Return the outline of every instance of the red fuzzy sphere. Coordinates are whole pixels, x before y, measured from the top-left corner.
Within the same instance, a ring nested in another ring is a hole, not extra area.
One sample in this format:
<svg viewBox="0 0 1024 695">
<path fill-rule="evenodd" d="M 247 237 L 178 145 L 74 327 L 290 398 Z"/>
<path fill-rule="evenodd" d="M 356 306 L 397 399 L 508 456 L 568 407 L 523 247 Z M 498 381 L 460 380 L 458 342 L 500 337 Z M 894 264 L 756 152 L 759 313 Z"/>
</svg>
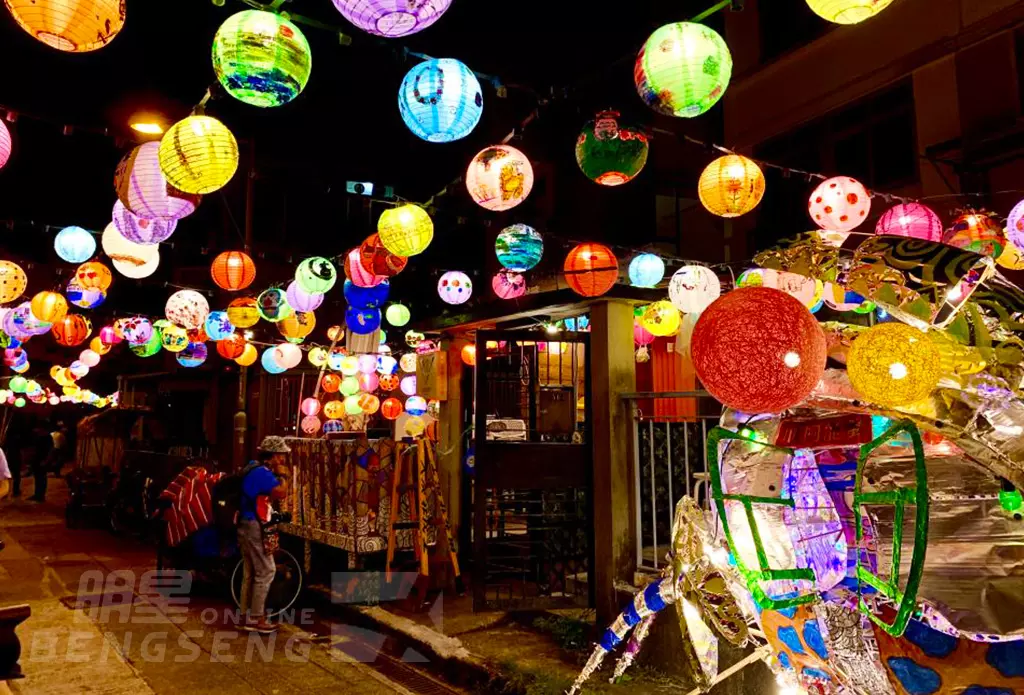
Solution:
<svg viewBox="0 0 1024 695">
<path fill-rule="evenodd" d="M 779 413 L 802 402 L 811 392 L 823 376 L 827 354 L 826 339 L 817 321 L 802 303 L 788 294 L 774 288 L 751 287 L 733 290 L 709 305 L 696 323 L 692 336 L 691 353 L 696 372 L 707 391 L 726 406 L 747 413 Z"/>
</svg>

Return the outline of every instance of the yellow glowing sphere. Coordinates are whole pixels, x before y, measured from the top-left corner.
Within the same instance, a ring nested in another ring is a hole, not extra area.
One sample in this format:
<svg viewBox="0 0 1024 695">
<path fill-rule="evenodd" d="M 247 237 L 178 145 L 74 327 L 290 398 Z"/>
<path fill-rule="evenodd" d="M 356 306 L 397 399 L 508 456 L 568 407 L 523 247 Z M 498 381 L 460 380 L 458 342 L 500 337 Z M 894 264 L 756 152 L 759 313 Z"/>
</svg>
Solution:
<svg viewBox="0 0 1024 695">
<path fill-rule="evenodd" d="M 669 301 L 661 300 L 648 306 L 641 318 L 641 324 L 647 331 L 656 336 L 667 336 L 674 335 L 679 329 L 681 322 L 679 310 Z"/>
<path fill-rule="evenodd" d="M 93 351 L 102 356 L 110 352 L 112 346 L 104 343 L 98 335 L 91 340 L 89 348 L 93 350 Z"/>
<path fill-rule="evenodd" d="M 27 276 L 22 268 L 15 263 L 5 260 L 0 260 L 0 305 L 13 301 L 22 295 L 27 287 Z"/>
<path fill-rule="evenodd" d="M 123 27 L 125 20 L 125 0 L 5 0 L 5 4 L 18 24 L 33 37 L 52 48 L 67 52 L 87 52 L 101 48 L 111 41 Z"/>
<path fill-rule="evenodd" d="M 405 422 L 405 436 L 412 437 L 417 437 L 423 434 L 426 428 L 426 423 L 420 416 L 411 416 Z"/>
<path fill-rule="evenodd" d="M 1024 270 L 1024 251 L 1018 248 L 1007 234 L 1007 243 L 1000 255 L 996 259 L 996 263 L 1005 268 L 1012 270 Z"/>
<path fill-rule="evenodd" d="M 258 350 L 250 343 L 246 343 L 245 347 L 242 354 L 234 360 L 238 365 L 246 367 L 250 366 L 255 363 L 258 357 Z"/>
<path fill-rule="evenodd" d="M 254 326 L 260 319 L 257 300 L 251 297 L 241 297 L 230 302 L 227 309 L 228 318 L 232 324 L 237 328 L 248 328 Z"/>
<path fill-rule="evenodd" d="M 303 340 L 314 330 L 316 323 L 314 312 L 300 312 L 296 311 L 286 317 L 277 323 L 278 330 L 286 339 L 293 340 Z"/>
<path fill-rule="evenodd" d="M 753 210 L 762 199 L 765 191 L 765 181 L 762 171 L 754 161 L 740 155 L 730 154 L 717 159 L 707 166 L 701 175 L 698 184 L 698 193 L 700 201 L 709 212 L 721 217 L 728 218 L 740 216 Z"/>
<path fill-rule="evenodd" d="M 324 348 L 316 347 L 309 351 L 308 356 L 308 360 L 310 364 L 316 367 L 322 367 L 328 362 L 328 353 Z"/>
<path fill-rule="evenodd" d="M 914 403 L 927 397 L 936 386 L 940 377 L 940 353 L 925 333 L 913 327 L 898 323 L 884 323 L 872 327 L 854 340 L 848 354 L 847 367 L 849 378 L 855 390 L 867 400 L 886 406 L 899 406 Z"/>
<path fill-rule="evenodd" d="M 332 400 L 324 404 L 323 411 L 325 416 L 329 419 L 336 420 L 344 416 L 345 412 L 344 403 L 340 400 Z"/>
<path fill-rule="evenodd" d="M 894 0 L 807 0 L 808 5 L 812 11 L 828 21 L 839 24 L 857 24 L 873 17 L 891 4 Z"/>
<path fill-rule="evenodd" d="M 239 153 L 235 136 L 219 121 L 209 116 L 190 116 L 172 126 L 162 138 L 158 155 L 161 170 L 170 185 L 183 192 L 201 195 L 209 194 L 223 187 L 233 176 L 238 166 Z"/>
<path fill-rule="evenodd" d="M 36 294 L 32 299 L 30 305 L 31 314 L 38 320 L 48 323 L 55 323 L 61 321 L 67 314 L 68 308 L 68 304 L 64 297 L 56 292 L 48 291 L 44 291 Z"/>
<path fill-rule="evenodd" d="M 420 206 L 413 204 L 407 204 L 383 211 L 378 222 L 378 235 L 381 243 L 387 250 L 396 255 L 406 257 L 422 253 L 432 241 L 434 233 L 434 225 L 428 213 Z"/>
</svg>

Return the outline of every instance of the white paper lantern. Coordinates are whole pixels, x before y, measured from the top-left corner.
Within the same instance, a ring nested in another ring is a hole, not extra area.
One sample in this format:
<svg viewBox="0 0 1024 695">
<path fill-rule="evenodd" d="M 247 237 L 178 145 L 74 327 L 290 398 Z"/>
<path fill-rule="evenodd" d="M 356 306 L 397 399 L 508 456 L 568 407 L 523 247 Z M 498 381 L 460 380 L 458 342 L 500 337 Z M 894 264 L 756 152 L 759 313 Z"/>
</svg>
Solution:
<svg viewBox="0 0 1024 695">
<path fill-rule="evenodd" d="M 721 284 L 715 273 L 705 266 L 690 265 L 679 269 L 672 277 L 669 284 L 669 298 L 673 305 L 683 313 L 700 313 L 721 295 Z"/>
</svg>

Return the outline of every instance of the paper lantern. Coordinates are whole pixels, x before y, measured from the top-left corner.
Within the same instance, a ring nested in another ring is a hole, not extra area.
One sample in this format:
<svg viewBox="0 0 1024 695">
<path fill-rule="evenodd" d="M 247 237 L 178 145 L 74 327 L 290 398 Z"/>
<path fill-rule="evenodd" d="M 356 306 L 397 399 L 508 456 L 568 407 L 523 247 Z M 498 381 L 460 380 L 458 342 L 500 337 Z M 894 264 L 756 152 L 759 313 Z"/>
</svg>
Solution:
<svg viewBox="0 0 1024 695">
<path fill-rule="evenodd" d="M 351 396 L 357 394 L 360 390 L 358 378 L 353 375 L 342 378 L 341 386 L 339 390 L 344 396 Z"/>
<path fill-rule="evenodd" d="M 123 336 L 118 334 L 115 330 L 113 326 L 105 326 L 100 329 L 98 337 L 101 341 L 107 345 L 114 345 L 119 343 L 123 340 Z"/>
<path fill-rule="evenodd" d="M 297 346 L 291 343 L 286 342 L 277 345 L 273 350 L 273 355 L 276 363 L 288 369 L 296 368 L 301 362 L 303 353 L 301 349 Z"/>
<path fill-rule="evenodd" d="M 729 49 L 722 37 L 712 29 L 701 24 L 680 22 L 662 26 L 649 37 L 638 55 L 634 70 L 634 80 L 641 99 L 654 110 L 665 115 L 683 117 L 696 117 L 708 111 L 721 97 L 727 89 L 732 74 L 732 59 Z"/>
<path fill-rule="evenodd" d="M 346 324 L 351 332 L 357 335 L 367 335 L 372 333 L 379 328 L 381 320 L 381 313 L 379 309 L 361 309 L 351 306 L 346 309 Z"/>
<path fill-rule="evenodd" d="M 133 258 L 130 260 L 113 260 L 112 265 L 115 270 L 123 276 L 132 279 L 140 279 L 148 277 L 154 273 L 158 267 L 160 262 L 160 256 L 158 247 L 152 245 L 154 252 L 148 255 L 145 259 L 137 258 Z"/>
<path fill-rule="evenodd" d="M 89 321 L 81 315 L 73 314 L 68 314 L 61 321 L 54 323 L 51 329 L 55 339 L 59 344 L 70 347 L 76 346 L 84 342 L 88 337 L 91 332 L 91 325 Z"/>
<path fill-rule="evenodd" d="M 807 0 L 808 5 L 812 11 L 828 21 L 839 24 L 856 24 L 871 18 L 889 6 L 894 0 Z"/>
<path fill-rule="evenodd" d="M 168 320 L 187 329 L 196 329 L 203 326 L 206 319 L 210 312 L 208 302 L 202 294 L 193 290 L 179 290 L 170 296 L 165 306 L 165 315 Z"/>
<path fill-rule="evenodd" d="M 1008 216 L 1005 233 L 1010 243 L 1020 249 L 1024 249 L 1024 200 L 1022 200 L 1013 207 Z"/>
<path fill-rule="evenodd" d="M 374 276 L 392 277 L 402 271 L 408 263 L 408 259 L 393 253 L 386 248 L 381 241 L 379 234 L 373 234 L 368 237 L 359 248 L 359 261 L 363 269 L 368 273 Z"/>
<path fill-rule="evenodd" d="M 328 355 L 328 368 L 337 371 L 341 371 L 343 365 L 343 361 L 346 359 L 347 355 L 344 348 L 339 348 L 331 351 Z"/>
<path fill-rule="evenodd" d="M 680 329 L 681 318 L 679 311 L 672 302 L 662 300 L 653 303 L 648 306 L 641 318 L 641 324 L 651 335 L 661 337 L 673 335 Z"/>
<path fill-rule="evenodd" d="M 321 385 L 324 391 L 328 393 L 334 393 L 339 391 L 342 380 L 338 375 L 327 373 L 329 374 L 324 374 L 321 380 Z"/>
<path fill-rule="evenodd" d="M 112 282 L 112 275 L 110 270 L 100 262 L 94 261 L 82 264 L 77 268 L 75 278 L 79 286 L 85 289 L 97 289 L 104 292 L 109 288 Z"/>
<path fill-rule="evenodd" d="M 10 261 L 4 260 L 0 260 L 0 304 L 5 304 L 13 301 L 22 295 L 27 287 L 27 276 L 22 268 L 18 265 Z"/>
<path fill-rule="evenodd" d="M 377 370 L 379 374 L 386 375 L 394 374 L 398 369 L 398 362 L 389 354 L 384 355 L 378 355 L 377 362 Z"/>
<path fill-rule="evenodd" d="M 106 298 L 106 294 L 101 290 L 97 289 L 86 289 L 80 286 L 76 279 L 72 278 L 68 283 L 66 290 L 66 296 L 68 301 L 72 304 L 81 308 L 90 309 L 94 308 L 104 302 Z"/>
<path fill-rule="evenodd" d="M 226 251 L 219 254 L 211 264 L 211 276 L 216 285 L 222 289 L 229 291 L 237 291 L 247 288 L 254 282 L 256 274 L 255 264 L 250 256 L 242 251 Z"/>
<path fill-rule="evenodd" d="M 424 208 L 414 204 L 406 204 L 383 211 L 378 222 L 378 237 L 385 248 L 392 253 L 404 257 L 409 257 L 423 252 L 431 243 L 434 233 L 434 224 Z"/>
<path fill-rule="evenodd" d="M 620 125 L 618 119 L 620 115 L 617 111 L 603 111 L 598 113 L 595 120 L 587 123 L 577 140 L 575 150 L 576 160 L 582 172 L 593 181 L 604 186 L 617 186 L 627 183 L 637 176 L 646 164 L 649 148 L 647 136 L 638 129 Z"/>
<path fill-rule="evenodd" d="M 567 283 L 576 293 L 586 297 L 595 297 L 606 293 L 618 280 L 618 261 L 611 249 L 599 243 L 585 243 L 577 246 L 570 251 L 564 262 L 564 271 Z"/>
<path fill-rule="evenodd" d="M 384 391 L 392 391 L 400 387 L 400 380 L 395 374 L 385 374 L 378 377 L 378 387 Z"/>
<path fill-rule="evenodd" d="M 496 295 L 503 299 L 514 299 L 523 296 L 526 292 L 527 287 L 524 276 L 520 273 L 507 270 L 497 272 L 492 279 L 492 288 Z"/>
<path fill-rule="evenodd" d="M 247 104 L 259 107 L 276 107 L 290 102 L 302 92 L 309 78 L 311 70 L 311 52 L 307 40 L 297 26 L 278 14 L 257 10 L 246 10 L 232 15 L 220 26 L 214 38 L 212 53 L 213 67 L 217 78 L 231 96 Z"/>
<path fill-rule="evenodd" d="M 207 358 L 208 354 L 207 344 L 200 342 L 189 343 L 187 347 L 176 355 L 176 359 L 181 366 L 188 368 L 196 368 L 203 364 Z"/>
<path fill-rule="evenodd" d="M 320 307 L 324 299 L 324 294 L 315 292 L 308 292 L 301 287 L 297 281 L 293 280 L 289 284 L 285 294 L 286 300 L 289 306 L 297 312 L 311 312 Z"/>
<path fill-rule="evenodd" d="M 264 350 L 260 358 L 261 364 L 266 371 L 271 374 L 279 374 L 284 372 L 287 368 L 276 361 L 274 354 L 274 348 L 271 347 Z"/>
<path fill-rule="evenodd" d="M 418 416 L 425 414 L 427 409 L 427 403 L 425 399 L 419 396 L 413 395 L 406 400 L 405 407 L 405 411 L 411 415 Z"/>
<path fill-rule="evenodd" d="M 295 279 L 304 291 L 311 293 L 327 293 L 334 285 L 337 278 L 337 271 L 333 264 L 327 259 L 322 257 L 310 257 L 300 263 L 296 271 Z"/>
<path fill-rule="evenodd" d="M 795 273 L 770 270 L 765 269 L 764 274 L 764 286 L 778 289 L 794 297 L 808 308 L 812 308 L 824 299 L 824 284 L 819 280 Z"/>
<path fill-rule="evenodd" d="M 408 396 L 414 396 L 417 392 L 417 379 L 415 375 L 411 375 L 402 378 L 400 381 L 400 389 L 402 393 Z"/>
<path fill-rule="evenodd" d="M 92 257 L 96 250 L 96 242 L 92 234 L 80 227 L 70 226 L 61 230 L 54 239 L 54 247 L 57 254 L 62 260 L 71 263 L 81 263 Z"/>
<path fill-rule="evenodd" d="M 935 242 L 942 240 L 943 228 L 941 221 L 934 211 L 921 203 L 913 203 L 899 204 L 888 210 L 881 216 L 876 225 L 875 234 L 880 235 L 892 235 L 920 239 Z"/>
<path fill-rule="evenodd" d="M 524 154 L 515 148 L 508 145 L 497 145 L 486 148 L 478 153 L 470 163 L 466 176 L 466 185 L 471 198 L 480 206 L 492 211 L 503 211 L 508 210 L 522 203 L 531 192 L 534 180 L 533 170 L 530 162 Z"/>
<path fill-rule="evenodd" d="M 387 280 L 387 277 L 383 275 L 375 275 L 364 267 L 361 261 L 359 248 L 353 248 L 345 255 L 344 268 L 346 278 L 357 286 L 366 288 L 373 287 Z"/>
<path fill-rule="evenodd" d="M 642 314 L 641 317 L 635 318 L 634 321 L 633 336 L 635 345 L 642 347 L 652 344 L 656 337 L 646 329 L 642 322 Z"/>
<path fill-rule="evenodd" d="M 4 167 L 9 160 L 12 150 L 13 142 L 8 128 L 1 118 L 0 120 L 0 170 Z"/>
<path fill-rule="evenodd" d="M 376 396 L 370 393 L 363 393 L 358 396 L 358 402 L 363 413 L 369 415 L 375 414 L 380 409 L 380 399 Z"/>
<path fill-rule="evenodd" d="M 243 336 L 233 333 L 218 341 L 217 342 L 217 351 L 220 356 L 224 358 L 233 360 L 241 356 L 245 351 L 247 343 Z"/>
<path fill-rule="evenodd" d="M 446 143 L 464 138 L 477 126 L 482 114 L 483 98 L 479 82 L 474 74 L 460 61 L 453 59 L 429 59 L 413 67 L 406 75 L 399 89 L 398 100 L 401 117 L 409 129 L 418 137 L 429 142 Z"/>
<path fill-rule="evenodd" d="M 385 312 L 385 316 L 389 324 L 396 327 L 402 327 L 408 324 L 411 317 L 411 312 L 405 305 L 396 303 L 389 306 Z"/>
<path fill-rule="evenodd" d="M 300 426 L 303 432 L 308 435 L 314 435 L 320 431 L 321 427 L 321 420 L 315 415 L 308 415 L 303 417 L 300 423 Z"/>
<path fill-rule="evenodd" d="M 326 349 L 318 347 L 314 347 L 307 353 L 307 358 L 311 365 L 318 368 L 327 365 L 328 359 L 328 354 Z"/>
<path fill-rule="evenodd" d="M 908 405 L 926 398 L 937 385 L 941 374 L 941 358 L 938 350 L 924 332 L 902 323 L 882 323 L 874 326 L 857 337 L 853 342 L 847 356 L 847 370 L 850 381 L 855 390 L 867 400 L 886 406 Z"/>
<path fill-rule="evenodd" d="M 113 261 L 122 263 L 130 267 L 142 267 L 155 256 L 159 256 L 159 250 L 157 246 L 140 244 L 132 241 L 120 234 L 114 223 L 109 223 L 101 236 L 101 245 L 105 254 Z"/>
<path fill-rule="evenodd" d="M 307 416 L 315 416 L 321 411 L 321 404 L 317 398 L 304 398 L 300 405 L 300 409 L 303 414 Z"/>
<path fill-rule="evenodd" d="M 1006 238 L 1002 227 L 996 220 L 986 214 L 978 212 L 968 212 L 959 216 L 945 232 L 943 236 L 942 243 L 961 249 L 988 256 L 996 257 L 1000 256 L 1006 244 Z"/>
<path fill-rule="evenodd" d="M 255 363 L 258 357 L 258 352 L 252 344 L 247 343 L 241 356 L 235 359 L 236 363 L 241 366 L 246 367 L 250 366 Z"/>
<path fill-rule="evenodd" d="M 326 417 L 333 420 L 338 419 L 344 416 L 344 405 L 342 401 L 338 400 L 331 400 L 324 404 L 323 411 Z"/>
<path fill-rule="evenodd" d="M 150 341 L 153 336 L 155 331 L 152 322 L 147 318 L 137 316 L 120 320 L 122 336 L 131 344 L 144 344 Z"/>
<path fill-rule="evenodd" d="M 257 299 L 257 306 L 260 317 L 270 322 L 277 322 L 282 320 L 293 312 L 292 308 L 288 305 L 285 291 L 279 288 L 269 288 L 261 293 Z"/>
<path fill-rule="evenodd" d="M 399 364 L 402 371 L 408 373 L 415 373 L 417 368 L 417 357 L 416 353 L 404 353 L 400 359 Z"/>
<path fill-rule="evenodd" d="M 533 228 L 524 224 L 514 224 L 500 231 L 495 242 L 495 250 L 499 263 L 508 270 L 519 272 L 527 271 L 535 267 L 542 258 L 544 245 L 542 236 Z"/>
<path fill-rule="evenodd" d="M 404 337 L 407 345 L 412 348 L 416 347 L 424 340 L 425 336 L 421 333 L 411 330 L 406 332 Z"/>
<path fill-rule="evenodd" d="M 362 408 L 360 403 L 358 394 L 354 394 L 346 397 L 343 401 L 344 410 L 346 415 L 353 416 L 362 414 Z"/>
<path fill-rule="evenodd" d="M 68 312 L 68 304 L 63 296 L 55 292 L 47 291 L 37 293 L 32 299 L 30 306 L 32 315 L 37 319 L 51 324 L 61 321 Z"/>
<path fill-rule="evenodd" d="M 295 311 L 277 323 L 278 330 L 285 338 L 291 341 L 302 341 L 312 333 L 315 328 L 316 323 L 315 316 L 312 312 L 301 312 Z"/>
<path fill-rule="evenodd" d="M 257 300 L 251 297 L 240 297 L 229 303 L 227 310 L 228 318 L 236 328 L 248 328 L 253 326 L 258 322 L 260 317 Z"/>
<path fill-rule="evenodd" d="M 658 256 L 651 253 L 643 253 L 634 257 L 629 264 L 628 273 L 631 284 L 636 287 L 653 288 L 664 279 L 665 267 L 663 260 Z"/>
<path fill-rule="evenodd" d="M 230 319 L 226 311 L 210 311 L 204 321 L 204 329 L 209 339 L 215 341 L 220 341 L 234 334 L 235 330 L 235 326 L 231 323 Z"/>
<path fill-rule="evenodd" d="M 709 164 L 701 174 L 698 184 L 698 195 L 701 202 L 708 211 L 718 216 L 726 218 L 738 217 L 751 211 L 760 203 L 765 191 L 765 181 L 762 171 L 754 161 L 740 155 L 731 154 L 720 157 Z"/>
<path fill-rule="evenodd" d="M 381 406 L 380 411 L 386 420 L 395 420 L 403 413 L 403 405 L 399 399 L 391 397 L 384 400 Z"/>
<path fill-rule="evenodd" d="M 185 193 L 169 185 L 160 167 L 160 142 L 147 142 L 133 149 L 121 159 L 115 173 L 114 186 L 119 199 L 126 209 L 145 219 L 178 220 L 193 213 L 200 201 L 200 196 Z"/>
<path fill-rule="evenodd" d="M 357 359 L 358 371 L 362 374 L 371 374 L 376 372 L 377 366 L 377 359 L 375 355 L 371 354 L 358 355 Z M 364 390 L 374 390 L 365 388 L 364 388 Z"/>
<path fill-rule="evenodd" d="M 462 304 L 469 300 L 472 294 L 472 283 L 469 277 L 464 273 L 460 271 L 450 271 L 443 274 L 438 283 L 438 293 L 442 300 L 449 304 L 454 305 Z"/>
<path fill-rule="evenodd" d="M 101 356 L 109 353 L 111 349 L 110 345 L 103 342 L 99 336 L 95 336 L 90 342 L 89 348 Z"/>
<path fill-rule="evenodd" d="M 238 165 L 238 147 L 234 136 L 220 121 L 208 116 L 189 116 L 171 127 L 162 138 L 159 151 L 159 159 L 161 170 L 170 185 L 187 193 L 203 195 L 211 193 L 221 188 L 233 177 Z"/>
<path fill-rule="evenodd" d="M 816 188 L 809 198 L 808 211 L 813 221 L 822 229 L 843 232 L 848 232 L 864 222 L 871 208 L 870 196 L 862 184 L 853 178 L 840 176 L 825 180 Z"/>
<path fill-rule="evenodd" d="M 386 301 L 389 295 L 390 285 L 386 280 L 377 285 L 368 288 L 358 286 L 347 279 L 342 289 L 346 301 L 349 305 L 358 309 L 376 309 L 381 307 Z"/>
<path fill-rule="evenodd" d="M 706 389 L 723 404 L 746 413 L 779 413 L 802 402 L 811 392 L 823 375 L 827 354 L 826 340 L 816 320 L 800 302 L 781 291 L 771 288 L 749 287 L 734 290 L 722 296 L 705 309 L 694 328 L 691 341 L 691 355 L 696 373 Z"/>
<path fill-rule="evenodd" d="M 119 33 L 125 22 L 125 0 L 5 0 L 5 4 L 17 23 L 34 38 L 55 49 L 67 52 L 89 52 L 103 47 Z"/>
<path fill-rule="evenodd" d="M 162 348 L 162 339 L 159 331 L 152 331 L 146 341 L 137 343 L 132 343 L 130 347 L 131 351 L 137 356 L 142 357 L 149 357 L 158 353 Z"/>
<path fill-rule="evenodd" d="M 1015 244 L 1008 240 L 1006 245 L 1002 252 L 996 259 L 997 264 L 1007 269 L 1014 270 L 1024 270 L 1024 251 L 1018 248 Z"/>
<path fill-rule="evenodd" d="M 464 364 L 468 366 L 475 366 L 477 357 L 476 346 L 472 344 L 466 344 L 461 351 L 461 358 Z"/>
<path fill-rule="evenodd" d="M 357 27 L 370 34 L 390 38 L 402 37 L 419 32 L 435 23 L 451 4 L 452 0 L 413 0 L 333 0 L 335 7 L 346 19 Z"/>
<path fill-rule="evenodd" d="M 157 244 L 169 238 L 176 229 L 177 221 L 173 219 L 150 219 L 142 218 L 126 208 L 118 199 L 114 205 L 112 214 L 113 224 L 119 234 L 127 240 L 136 244 L 149 246 Z"/>
<path fill-rule="evenodd" d="M 365 392 L 373 392 L 379 387 L 379 378 L 376 373 L 361 373 L 356 377 L 360 389 Z"/>
</svg>

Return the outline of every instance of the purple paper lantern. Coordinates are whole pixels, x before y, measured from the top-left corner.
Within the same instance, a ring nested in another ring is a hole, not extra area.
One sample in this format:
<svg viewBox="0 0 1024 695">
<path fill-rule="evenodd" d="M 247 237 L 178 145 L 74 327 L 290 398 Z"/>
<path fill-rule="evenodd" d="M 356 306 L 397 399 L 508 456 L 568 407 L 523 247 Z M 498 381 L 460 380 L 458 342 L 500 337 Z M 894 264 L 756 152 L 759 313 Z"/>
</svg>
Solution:
<svg viewBox="0 0 1024 695">
<path fill-rule="evenodd" d="M 943 225 L 937 214 L 928 207 L 917 202 L 897 205 L 885 212 L 877 223 L 875 233 L 879 235 L 893 235 L 919 239 L 936 242 L 941 241 L 943 233 Z"/>
<path fill-rule="evenodd" d="M 1018 249 L 1024 249 L 1024 199 L 1016 204 L 1009 214 L 1007 219 L 1006 232 L 1011 243 Z"/>
<path fill-rule="evenodd" d="M 451 4 L 452 0 L 333 0 L 335 7 L 351 23 L 370 34 L 391 38 L 406 36 L 421 31 L 436 22 Z"/>
<path fill-rule="evenodd" d="M 298 282 L 293 280 L 287 287 L 286 298 L 289 306 L 296 311 L 305 313 L 315 311 L 322 303 L 324 299 L 324 293 L 308 292 L 301 287 Z"/>
<path fill-rule="evenodd" d="M 129 210 L 119 200 L 114 204 L 113 215 L 113 222 L 118 231 L 125 239 L 141 245 L 155 245 L 169 238 L 176 229 L 177 221 L 165 219 L 148 219 L 142 218 Z"/>
</svg>

